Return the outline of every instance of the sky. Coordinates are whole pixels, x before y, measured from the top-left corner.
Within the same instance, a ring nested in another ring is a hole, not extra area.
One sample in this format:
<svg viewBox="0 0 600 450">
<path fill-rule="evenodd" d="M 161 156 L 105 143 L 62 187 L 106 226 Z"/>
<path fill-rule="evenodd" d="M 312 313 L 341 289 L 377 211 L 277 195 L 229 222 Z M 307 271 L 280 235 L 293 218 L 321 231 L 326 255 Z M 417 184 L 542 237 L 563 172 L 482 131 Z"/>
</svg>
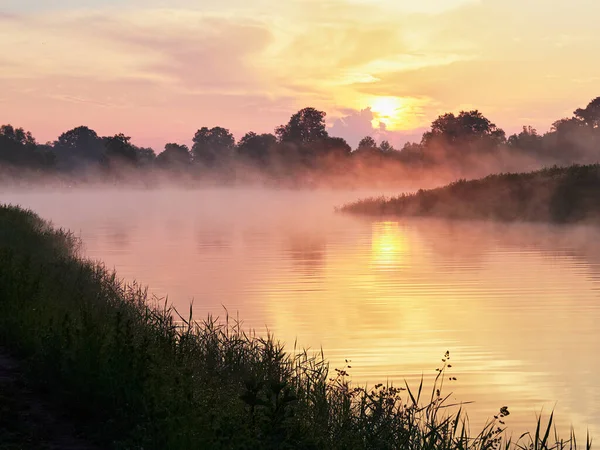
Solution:
<svg viewBox="0 0 600 450">
<path fill-rule="evenodd" d="M 271 132 L 302 107 L 311 106 L 326 111 L 330 134 L 343 137 L 353 146 L 367 134 L 400 146 L 406 141 L 419 141 L 422 133 L 439 114 L 476 108 L 510 134 L 527 124 L 545 132 L 555 120 L 568 116 L 600 94 L 600 34 L 596 31 L 600 2 L 589 0 L 179 0 L 0 0 L 0 121 L 30 130 L 40 143 L 55 139 L 61 132 L 85 124 L 104 136 L 124 132 L 138 145 L 151 146 L 159 152 L 167 142 L 189 143 L 197 128 L 223 125 L 239 139 L 246 131 Z"/>
</svg>

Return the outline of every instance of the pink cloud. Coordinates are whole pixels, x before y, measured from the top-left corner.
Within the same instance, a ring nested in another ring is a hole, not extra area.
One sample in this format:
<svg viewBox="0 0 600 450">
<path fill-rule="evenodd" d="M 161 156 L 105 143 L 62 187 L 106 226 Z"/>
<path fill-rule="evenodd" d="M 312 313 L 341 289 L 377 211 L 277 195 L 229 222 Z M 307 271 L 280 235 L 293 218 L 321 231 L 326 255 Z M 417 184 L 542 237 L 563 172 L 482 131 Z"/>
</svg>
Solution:
<svg viewBox="0 0 600 450">
<path fill-rule="evenodd" d="M 121 45 L 125 45 L 151 52 L 158 56 L 157 61 L 144 64 L 144 70 L 168 77 L 184 89 L 217 91 L 255 90 L 261 83 L 260 75 L 252 63 L 255 56 L 265 50 L 272 40 L 272 35 L 264 25 L 257 22 L 235 21 L 222 18 L 206 18 L 198 21 L 195 27 L 184 27 L 180 30 L 170 28 L 168 33 L 163 33 L 150 25 L 145 25 L 124 29 L 120 27 L 108 37 Z"/>
<path fill-rule="evenodd" d="M 387 130 L 384 124 L 380 123 L 378 128 L 374 127 L 372 121 L 376 118 L 370 107 L 362 110 L 344 110 L 346 115 L 333 121 L 332 125 L 329 129 L 329 133 L 333 136 L 343 137 L 349 144 L 352 148 L 356 148 L 360 140 L 366 136 L 371 136 L 379 143 L 385 139 L 398 149 L 402 147 L 406 141 L 419 142 L 425 129 L 419 129 L 407 131 L 397 131 Z"/>
</svg>

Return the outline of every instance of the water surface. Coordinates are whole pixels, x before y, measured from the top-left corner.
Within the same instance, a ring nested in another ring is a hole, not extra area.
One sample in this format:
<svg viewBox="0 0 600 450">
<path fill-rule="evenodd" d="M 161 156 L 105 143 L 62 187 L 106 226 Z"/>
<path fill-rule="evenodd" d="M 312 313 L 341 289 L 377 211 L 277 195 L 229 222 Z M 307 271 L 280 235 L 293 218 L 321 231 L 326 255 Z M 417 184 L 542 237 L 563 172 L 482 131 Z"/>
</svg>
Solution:
<svg viewBox="0 0 600 450">
<path fill-rule="evenodd" d="M 587 427 L 600 436 L 600 382 L 596 372 L 600 365 L 600 233 L 594 227 L 452 222 L 419 219 L 369 220 L 333 213 L 333 206 L 363 196 L 364 192 L 232 190 L 113 190 L 3 193 L 1 200 L 29 207 L 59 226 L 70 228 L 84 239 L 86 256 L 103 261 L 123 278 L 149 284 L 151 293 L 161 298 L 167 295 L 177 308 L 186 312 L 192 299 L 196 318 L 239 314 L 245 325 L 265 334 L 267 329 L 291 347 L 297 339 L 297 345 L 323 351 L 333 367 L 343 367 L 346 359 L 350 360 L 352 379 L 358 383 L 417 381 L 423 373 L 428 381 L 434 374 L 446 349 L 450 351 L 454 381 L 445 383 L 456 401 L 475 401 L 469 407 L 472 423 L 479 424 L 506 404 L 511 412 L 508 423 L 516 433 L 535 421 L 535 413 L 555 407 L 563 424 L 573 423 L 579 431 Z"/>
</svg>

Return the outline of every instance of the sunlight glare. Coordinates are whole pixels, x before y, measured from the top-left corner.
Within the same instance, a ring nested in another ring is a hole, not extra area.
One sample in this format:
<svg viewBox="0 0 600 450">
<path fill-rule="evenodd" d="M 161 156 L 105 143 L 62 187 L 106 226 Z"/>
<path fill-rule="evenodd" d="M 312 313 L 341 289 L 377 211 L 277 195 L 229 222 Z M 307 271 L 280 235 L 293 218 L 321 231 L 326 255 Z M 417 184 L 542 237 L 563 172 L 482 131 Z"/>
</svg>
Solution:
<svg viewBox="0 0 600 450">
<path fill-rule="evenodd" d="M 400 127 L 402 120 L 402 109 L 403 105 L 400 98 L 391 96 L 385 96 L 381 97 L 376 97 L 371 100 L 371 109 L 374 114 L 374 121 L 377 123 L 383 123 L 389 129 L 396 129 Z"/>
</svg>

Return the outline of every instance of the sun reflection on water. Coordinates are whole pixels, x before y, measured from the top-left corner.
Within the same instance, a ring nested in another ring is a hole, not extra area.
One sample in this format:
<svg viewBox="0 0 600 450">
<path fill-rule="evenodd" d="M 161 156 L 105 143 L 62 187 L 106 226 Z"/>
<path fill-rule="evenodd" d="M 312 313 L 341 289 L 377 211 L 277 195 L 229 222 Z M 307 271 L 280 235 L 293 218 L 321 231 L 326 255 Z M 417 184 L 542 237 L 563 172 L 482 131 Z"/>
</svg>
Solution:
<svg viewBox="0 0 600 450">
<path fill-rule="evenodd" d="M 372 263 L 382 269 L 393 269 L 403 264 L 409 251 L 408 247 L 408 242 L 400 227 L 398 222 L 385 221 L 373 223 L 372 228 L 372 242 L 371 246 L 372 258 Z"/>
</svg>

